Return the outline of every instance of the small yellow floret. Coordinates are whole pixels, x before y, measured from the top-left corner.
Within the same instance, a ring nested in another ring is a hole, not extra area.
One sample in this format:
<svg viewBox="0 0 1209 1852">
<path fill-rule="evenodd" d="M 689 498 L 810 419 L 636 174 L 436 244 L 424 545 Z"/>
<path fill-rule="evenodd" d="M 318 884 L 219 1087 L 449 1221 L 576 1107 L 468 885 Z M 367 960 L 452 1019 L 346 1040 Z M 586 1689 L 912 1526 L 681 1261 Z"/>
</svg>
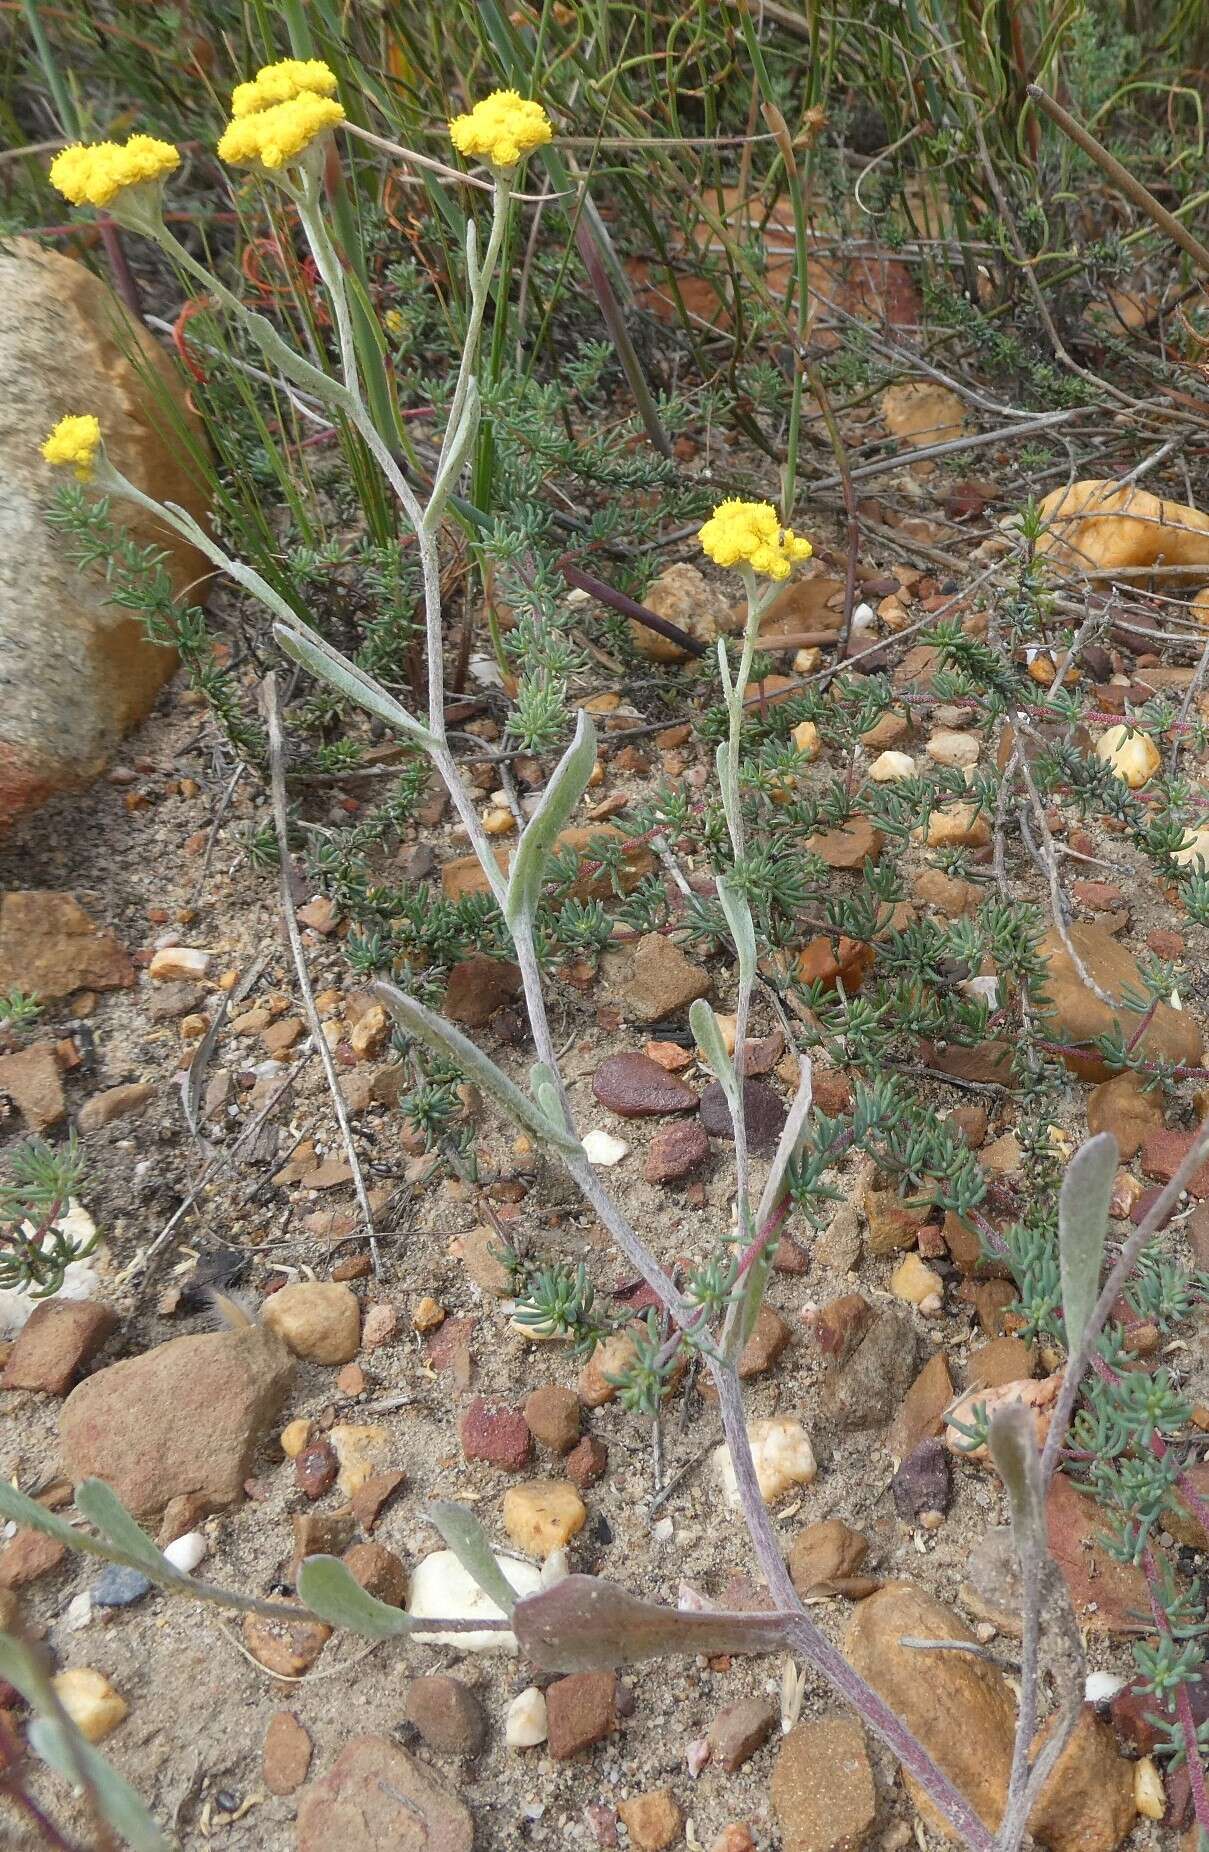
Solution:
<svg viewBox="0 0 1209 1852">
<path fill-rule="evenodd" d="M 55 466 L 73 466 L 78 480 L 87 480 L 91 476 L 96 453 L 101 443 L 101 431 L 97 416 L 89 415 L 67 415 L 60 419 L 41 446 L 41 454 L 48 463 Z"/>
<path fill-rule="evenodd" d="M 231 111 L 233 117 L 239 119 L 263 111 L 280 103 L 290 101 L 305 93 L 328 97 L 334 96 L 337 88 L 336 75 L 325 62 L 316 59 L 308 60 L 285 59 L 262 67 L 252 81 L 239 84 L 233 92 Z"/>
<path fill-rule="evenodd" d="M 808 559 L 812 553 L 811 542 L 795 535 L 792 529 L 782 528 L 776 511 L 770 503 L 730 499 L 719 504 L 711 517 L 699 530 L 699 540 L 707 556 L 723 567 L 734 567 L 746 563 L 756 572 L 776 580 L 788 578 L 792 562 Z"/>
<path fill-rule="evenodd" d="M 345 112 L 337 101 L 304 92 L 293 98 L 230 122 L 218 143 L 217 151 L 221 159 L 238 166 L 260 166 L 272 170 L 281 169 L 302 155 L 318 137 L 345 119 Z"/>
<path fill-rule="evenodd" d="M 475 105 L 469 113 L 457 116 L 450 121 L 449 130 L 454 146 L 463 156 L 484 158 L 494 167 L 504 169 L 513 167 L 531 150 L 550 141 L 553 134 L 552 124 L 544 109 L 536 101 L 522 98 L 515 90 L 495 92 Z"/>
<path fill-rule="evenodd" d="M 107 206 L 119 192 L 128 187 L 161 179 L 180 165 L 179 151 L 171 144 L 143 134 L 134 134 L 123 144 L 107 141 L 89 146 L 76 144 L 64 149 L 53 162 L 50 171 L 50 182 L 74 205 Z"/>
</svg>

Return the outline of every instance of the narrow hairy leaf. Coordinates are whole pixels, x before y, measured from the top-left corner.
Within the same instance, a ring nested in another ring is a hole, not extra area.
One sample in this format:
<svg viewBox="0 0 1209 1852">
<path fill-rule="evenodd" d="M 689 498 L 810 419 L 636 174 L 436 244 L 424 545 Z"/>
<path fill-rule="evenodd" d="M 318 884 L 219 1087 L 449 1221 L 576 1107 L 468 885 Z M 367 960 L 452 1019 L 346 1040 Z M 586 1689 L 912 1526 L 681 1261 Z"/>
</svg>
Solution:
<svg viewBox="0 0 1209 1852">
<path fill-rule="evenodd" d="M 480 417 L 480 398 L 477 382 L 472 374 L 469 380 L 465 399 L 457 429 L 453 436 L 438 475 L 433 484 L 424 517 L 424 526 L 433 531 L 439 526 L 443 510 L 451 489 L 456 484 L 478 432 Z"/>
<path fill-rule="evenodd" d="M 69 1548 L 126 1566 L 137 1567 L 142 1565 L 132 1561 L 126 1552 L 110 1545 L 73 1526 L 5 1482 L 0 1480 L 0 1519 L 10 1520 L 48 1535 Z"/>
<path fill-rule="evenodd" d="M 547 783 L 539 804 L 522 834 L 510 868 L 504 914 L 510 930 L 522 919 L 532 919 L 535 914 L 545 869 L 555 841 L 585 791 L 596 760 L 596 734 L 592 716 L 580 708 L 574 738 Z"/>
<path fill-rule="evenodd" d="M 137 1792 L 79 1732 L 73 1730 L 74 1743 L 68 1743 L 65 1726 L 58 1720 L 39 1715 L 29 1725 L 28 1736 L 35 1753 L 62 1777 L 75 1783 L 81 1766 L 88 1777 L 106 1822 L 134 1852 L 169 1852 L 170 1844 Z"/>
<path fill-rule="evenodd" d="M 1040 1561 L 1048 1550 L 1044 1493 L 1032 1410 L 1019 1403 L 1000 1407 L 991 1417 L 988 1430 L 989 1452 L 1008 1494 L 1013 1534 L 1017 1554 L 1022 1563 Z"/>
<path fill-rule="evenodd" d="M 738 1087 L 719 1023 L 711 1006 L 703 999 L 697 999 L 689 1010 L 689 1023 L 696 1042 L 713 1074 L 725 1092 L 733 1114 L 737 1116 L 739 1105 Z"/>
<path fill-rule="evenodd" d="M 1078 1348 L 1098 1295 L 1113 1183 L 1119 1159 L 1117 1143 L 1110 1133 L 1101 1133 L 1080 1147 L 1067 1167 L 1059 1195 L 1059 1255 L 1064 1318 L 1068 1350 L 1073 1354 Z"/>
<path fill-rule="evenodd" d="M 735 1613 L 679 1610 L 644 1600 L 613 1584 L 582 1575 L 571 1575 L 549 1589 L 517 1602 L 511 1620 L 523 1653 L 542 1669 L 561 1672 L 608 1669 L 670 1654 L 727 1653 L 769 1653 L 787 1648 L 789 1616 L 774 1612 Z"/>
<path fill-rule="evenodd" d="M 738 956 L 740 982 L 747 985 L 754 981 L 757 964 L 757 953 L 754 923 L 746 897 L 730 882 L 721 877 L 717 883 L 718 897 L 732 935 Z"/>
<path fill-rule="evenodd" d="M 732 775 L 732 759 L 729 741 L 724 740 L 718 743 L 715 753 L 715 764 L 719 791 L 732 843 L 741 839 L 742 822 L 737 778 Z M 724 666 L 724 678 L 727 682 L 727 696 L 729 700 L 733 694 L 733 687 L 729 681 L 729 668 Z M 724 651 L 721 657 L 725 662 Z"/>
<path fill-rule="evenodd" d="M 159 1583 L 179 1580 L 179 1574 L 144 1532 L 110 1486 L 96 1478 L 83 1481 L 76 1489 L 75 1506 L 125 1558 Z"/>
<path fill-rule="evenodd" d="M 463 1072 L 497 1100 L 503 1109 L 539 1139 L 573 1152 L 582 1150 L 578 1139 L 561 1125 L 547 1117 L 470 1039 L 441 1017 L 391 984 L 381 981 L 370 986 L 374 995 L 381 1000 L 405 1029 L 436 1051 L 453 1059 Z"/>
<path fill-rule="evenodd" d="M 378 684 L 330 646 L 315 637 L 306 637 L 278 623 L 274 628 L 274 636 L 284 653 L 305 667 L 314 675 L 421 746 L 429 746 L 432 742 L 429 731 Z"/>
<path fill-rule="evenodd" d="M 798 1090 L 778 1143 L 757 1212 L 756 1225 L 758 1230 L 773 1213 L 780 1199 L 789 1166 L 796 1157 L 805 1138 L 806 1124 L 812 1103 L 812 1065 L 808 1057 L 800 1057 Z"/>
<path fill-rule="evenodd" d="M 517 1602 L 517 1593 L 508 1582 L 498 1564 L 486 1533 L 474 1514 L 462 1505 L 449 1501 L 439 1501 L 427 1509 L 427 1516 L 468 1574 L 505 1615 L 511 1616 Z"/>
<path fill-rule="evenodd" d="M 331 1555 L 317 1555 L 305 1558 L 298 1574 L 297 1591 L 300 1599 L 310 1611 L 333 1626 L 375 1639 L 384 1639 L 412 1632 L 413 1622 L 402 1609 L 388 1605 L 370 1594 L 356 1581 L 346 1564 Z"/>
</svg>

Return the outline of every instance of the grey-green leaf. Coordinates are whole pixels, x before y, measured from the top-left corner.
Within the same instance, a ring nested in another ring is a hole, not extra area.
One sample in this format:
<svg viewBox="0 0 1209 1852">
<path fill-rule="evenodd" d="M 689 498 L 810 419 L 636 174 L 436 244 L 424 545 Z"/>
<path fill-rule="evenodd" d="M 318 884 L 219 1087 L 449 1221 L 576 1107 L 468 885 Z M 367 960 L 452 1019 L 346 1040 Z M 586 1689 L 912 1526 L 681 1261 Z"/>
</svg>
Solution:
<svg viewBox="0 0 1209 1852">
<path fill-rule="evenodd" d="M 428 1508 L 427 1516 L 471 1578 L 505 1615 L 511 1616 L 518 1597 L 501 1570 L 486 1534 L 476 1517 L 465 1507 L 452 1501 L 439 1501 Z"/>
<path fill-rule="evenodd" d="M 379 685 L 340 653 L 317 637 L 304 635 L 279 624 L 274 626 L 274 636 L 284 652 L 315 675 L 399 732 L 423 746 L 432 745 L 431 736 L 426 728 Z"/>
<path fill-rule="evenodd" d="M 126 1554 L 80 1530 L 0 1479 L 0 1519 L 10 1520 L 48 1535 L 69 1548 L 129 1566 Z"/>
<path fill-rule="evenodd" d="M 800 1057 L 798 1090 L 778 1143 L 757 1212 L 756 1225 L 758 1231 L 773 1213 L 782 1195 L 785 1176 L 805 1137 L 806 1125 L 812 1103 L 812 1066 L 808 1057 Z"/>
<path fill-rule="evenodd" d="M 727 1053 L 721 1029 L 713 1010 L 704 999 L 697 999 L 689 1009 L 689 1022 L 693 1035 L 711 1070 L 724 1091 L 733 1114 L 737 1114 L 739 1107 L 738 1089 L 731 1060 Z"/>
<path fill-rule="evenodd" d="M 91 1782 L 107 1820 L 136 1852 L 167 1852 L 167 1844 L 140 1799 L 63 1715 L 45 1663 L 25 1640 L 0 1632 L 0 1675 L 20 1691 L 36 1714 L 29 1727 L 29 1739 L 36 1752 L 69 1781 L 78 1785 L 82 1775 Z"/>
<path fill-rule="evenodd" d="M 596 734 L 592 716 L 580 708 L 574 738 L 547 783 L 537 808 L 525 828 L 511 864 L 504 913 L 510 931 L 523 919 L 533 920 L 545 871 L 555 841 L 585 791 L 596 760 Z"/>
<path fill-rule="evenodd" d="M 1032 1412 L 1022 1404 L 1009 1404 L 998 1409 L 991 1418 L 988 1430 L 989 1451 L 1008 1494 L 1016 1550 L 1022 1564 L 1040 1562 L 1047 1552 L 1047 1534 L 1039 1455 Z"/>
<path fill-rule="evenodd" d="M 472 1041 L 444 1019 L 388 982 L 376 982 L 371 988 L 404 1028 L 436 1051 L 453 1059 L 466 1075 L 493 1096 L 504 1110 L 539 1139 L 573 1152 L 581 1151 L 579 1140 L 564 1127 L 548 1118 Z"/>
<path fill-rule="evenodd" d="M 178 1573 L 140 1527 L 108 1484 L 98 1479 L 87 1479 L 76 1488 L 75 1506 L 102 1534 L 109 1542 L 155 1581 L 171 1583 L 180 1579 Z"/>
<path fill-rule="evenodd" d="M 297 1593 L 306 1607 L 330 1625 L 375 1639 L 384 1639 L 407 1634 L 413 1630 L 413 1621 L 402 1609 L 388 1605 L 368 1593 L 355 1579 L 346 1564 L 331 1555 L 316 1555 L 305 1559 L 298 1574 Z"/>
<path fill-rule="evenodd" d="M 779 1612 L 684 1611 L 647 1601 L 614 1584 L 578 1573 L 517 1603 L 511 1620 L 523 1653 L 542 1670 L 571 1672 L 606 1669 L 677 1654 L 720 1653 L 768 1653 L 788 1648 L 793 1616 Z"/>
<path fill-rule="evenodd" d="M 1109 1217 L 1112 1189 L 1119 1158 L 1117 1143 L 1110 1133 L 1101 1133 L 1080 1147 L 1067 1168 L 1059 1194 L 1059 1254 L 1064 1320 L 1069 1353 L 1076 1352 L 1100 1292 L 1100 1276 Z"/>
<path fill-rule="evenodd" d="M 732 935 L 738 955 L 740 980 L 745 985 L 754 981 L 757 963 L 757 950 L 754 924 L 747 899 L 738 888 L 724 878 L 719 878 L 717 885 L 718 897 Z"/>
<path fill-rule="evenodd" d="M 35 1753 L 65 1779 L 74 1782 L 81 1766 L 89 1779 L 106 1822 L 134 1852 L 169 1852 L 169 1843 L 135 1789 L 121 1777 L 108 1761 L 76 1731 L 73 1745 L 68 1743 L 64 1726 L 56 1719 L 40 1716 L 31 1721 L 28 1734 Z"/>
</svg>

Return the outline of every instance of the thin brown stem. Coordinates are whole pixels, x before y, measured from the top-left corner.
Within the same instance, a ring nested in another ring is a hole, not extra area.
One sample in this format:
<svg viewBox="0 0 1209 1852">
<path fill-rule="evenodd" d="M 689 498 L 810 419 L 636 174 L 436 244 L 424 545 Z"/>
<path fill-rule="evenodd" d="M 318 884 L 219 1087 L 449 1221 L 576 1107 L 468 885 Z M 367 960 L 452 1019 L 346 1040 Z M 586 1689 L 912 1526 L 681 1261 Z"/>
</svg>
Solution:
<svg viewBox="0 0 1209 1852">
<path fill-rule="evenodd" d="M 284 750 L 275 674 L 270 672 L 262 684 L 268 743 L 272 808 L 279 849 L 281 904 L 304 1009 L 313 1042 L 323 1066 L 369 1242 L 375 1277 L 380 1273 L 380 1257 L 372 1212 L 333 1058 L 317 1011 L 296 914 L 289 875 L 288 816 L 284 772 Z"/>
</svg>

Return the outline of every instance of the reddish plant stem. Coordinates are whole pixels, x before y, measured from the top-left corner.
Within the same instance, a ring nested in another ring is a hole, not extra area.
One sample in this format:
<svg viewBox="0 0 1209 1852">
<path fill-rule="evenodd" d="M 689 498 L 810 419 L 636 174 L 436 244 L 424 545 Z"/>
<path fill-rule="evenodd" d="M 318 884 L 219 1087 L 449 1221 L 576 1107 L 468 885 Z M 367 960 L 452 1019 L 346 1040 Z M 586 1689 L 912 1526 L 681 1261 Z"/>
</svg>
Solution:
<svg viewBox="0 0 1209 1852">
<path fill-rule="evenodd" d="M 27 1792 L 21 1780 L 20 1767 L 24 1757 L 20 1741 L 5 1721 L 0 1720 L 0 1796 L 8 1798 L 29 1817 L 52 1852 L 76 1852 L 76 1848 L 61 1834 L 56 1826 Z"/>
<path fill-rule="evenodd" d="M 677 625 L 653 612 L 616 588 L 586 572 L 568 558 L 559 560 L 559 569 L 568 583 L 676 645 L 687 654 L 697 659 L 704 658 L 709 652 L 707 647 Z"/>
<path fill-rule="evenodd" d="M 139 324 L 143 325 L 144 313 L 140 291 L 129 264 L 122 242 L 119 228 L 109 217 L 103 216 L 98 221 L 99 232 L 113 276 L 115 290 Z"/>
<path fill-rule="evenodd" d="M 1097 1057 L 1098 1051 L 1090 1045 L 1039 1040 L 1035 1045 L 1047 1052 L 1059 1055 L 1071 1055 Z M 1176 1065 L 1167 1076 L 1174 1081 L 1190 1079 L 1209 1080 L 1209 1068 L 1194 1066 Z M 1142 1062 L 1137 1064 L 1135 1071 L 1146 1073 L 1158 1073 L 1163 1071 L 1159 1063 Z"/>
<path fill-rule="evenodd" d="M 1127 1053 L 1132 1054 L 1152 1022 L 1158 1006 L 1158 998 L 1152 998 L 1151 1002 L 1140 1020 L 1136 1029 L 1127 1044 Z"/>
<path fill-rule="evenodd" d="M 1196 1821 L 1202 1832 L 1209 1835 L 1209 1792 L 1206 1788 L 1205 1772 L 1201 1757 L 1197 1730 L 1186 1683 L 1182 1683 L 1176 1690 L 1176 1708 L 1182 1734 Z M 1158 1631 L 1168 1642 L 1173 1638 L 1170 1622 L 1161 1601 L 1159 1576 L 1153 1552 L 1148 1545 L 1144 1553 L 1143 1562 L 1152 1613 Z"/>
</svg>

